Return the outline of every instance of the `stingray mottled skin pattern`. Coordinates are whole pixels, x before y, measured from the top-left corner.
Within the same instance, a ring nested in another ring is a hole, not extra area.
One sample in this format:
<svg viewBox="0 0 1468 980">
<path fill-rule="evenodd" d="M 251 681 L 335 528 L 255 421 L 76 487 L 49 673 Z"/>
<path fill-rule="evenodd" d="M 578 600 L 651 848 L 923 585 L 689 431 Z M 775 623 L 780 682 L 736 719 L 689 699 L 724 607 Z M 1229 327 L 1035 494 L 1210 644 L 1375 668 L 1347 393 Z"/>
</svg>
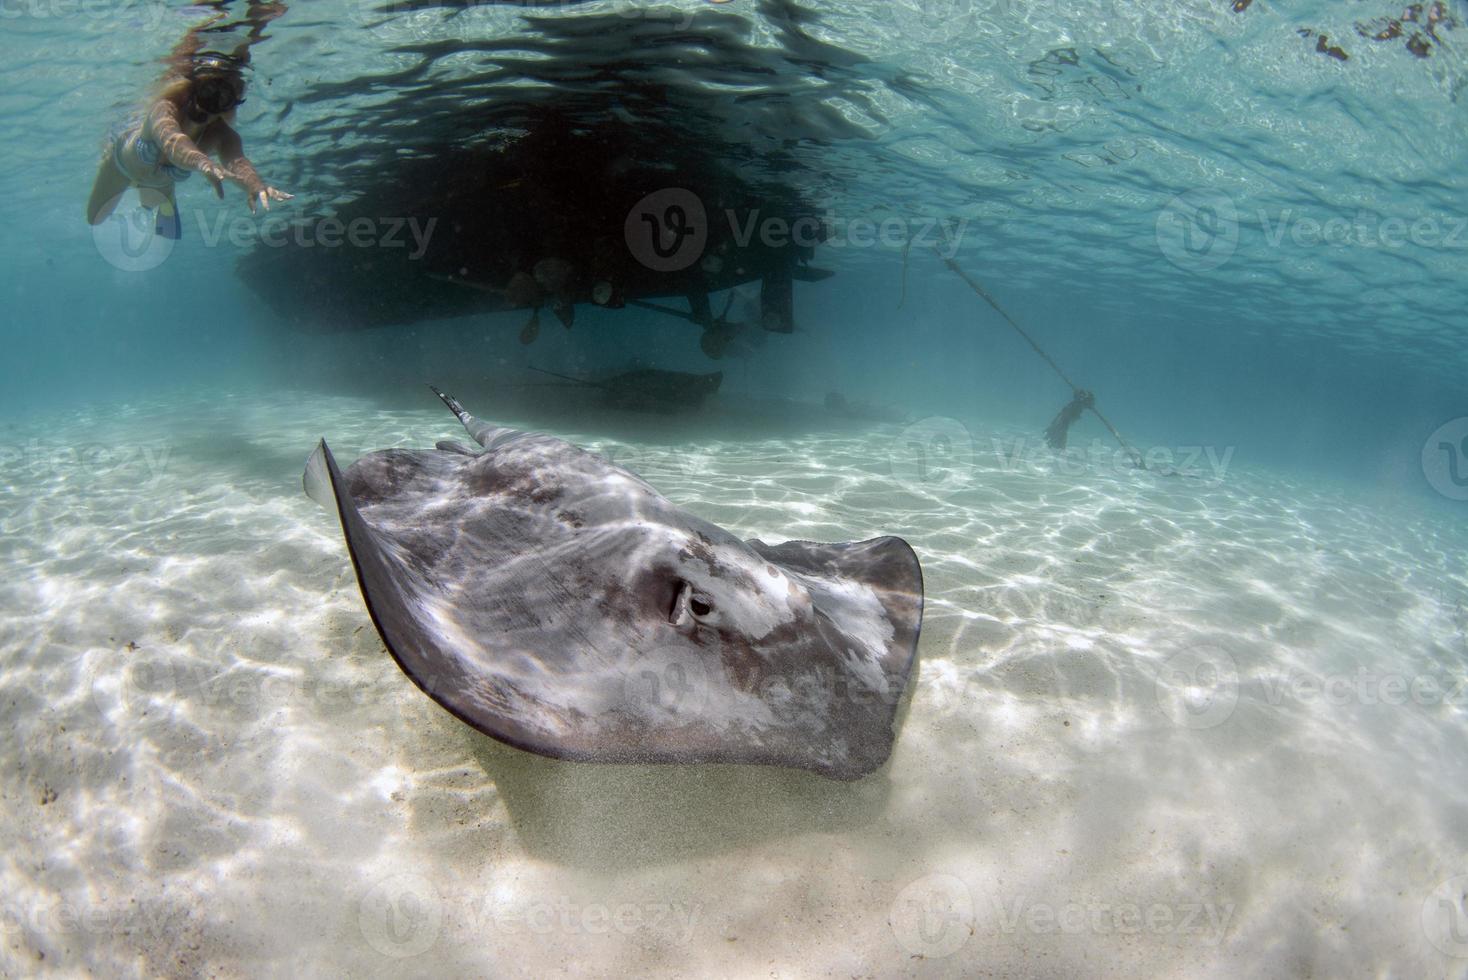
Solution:
<svg viewBox="0 0 1468 980">
<path fill-rule="evenodd" d="M 913 670 L 923 608 L 922 572 L 914 551 L 897 536 L 844 543 L 746 541 L 678 507 L 637 476 L 564 440 L 482 422 L 435 388 L 478 446 L 441 441 L 432 449 L 373 451 L 341 471 L 323 439 L 307 463 L 305 486 L 312 498 L 338 514 L 363 597 L 382 640 L 404 672 L 431 698 L 471 727 L 518 748 L 560 759 L 607 763 L 758 764 L 803 769 L 832 779 L 855 780 L 880 767 L 892 753 L 897 708 Z"/>
</svg>

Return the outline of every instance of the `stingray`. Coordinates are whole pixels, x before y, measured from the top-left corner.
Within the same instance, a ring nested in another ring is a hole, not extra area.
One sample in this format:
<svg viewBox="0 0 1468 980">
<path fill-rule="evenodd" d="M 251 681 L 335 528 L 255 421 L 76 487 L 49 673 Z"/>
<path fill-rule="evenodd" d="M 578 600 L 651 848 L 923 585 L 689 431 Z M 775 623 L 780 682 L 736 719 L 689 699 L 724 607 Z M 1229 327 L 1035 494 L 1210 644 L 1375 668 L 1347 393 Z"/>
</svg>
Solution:
<svg viewBox="0 0 1468 980">
<path fill-rule="evenodd" d="M 342 472 L 323 439 L 307 462 L 304 487 L 313 499 L 337 513 L 368 612 L 389 652 L 415 685 L 463 722 L 507 744 L 552 758 L 604 763 L 761 764 L 806 770 L 832 779 L 855 780 L 882 765 L 893 747 L 897 709 L 914 665 L 923 607 L 922 575 L 917 556 L 904 540 L 889 536 L 849 543 L 744 540 L 679 508 L 631 472 L 558 438 L 482 422 L 435 388 L 478 446 L 441 441 L 434 450 L 393 449 L 371 452 Z"/>
</svg>

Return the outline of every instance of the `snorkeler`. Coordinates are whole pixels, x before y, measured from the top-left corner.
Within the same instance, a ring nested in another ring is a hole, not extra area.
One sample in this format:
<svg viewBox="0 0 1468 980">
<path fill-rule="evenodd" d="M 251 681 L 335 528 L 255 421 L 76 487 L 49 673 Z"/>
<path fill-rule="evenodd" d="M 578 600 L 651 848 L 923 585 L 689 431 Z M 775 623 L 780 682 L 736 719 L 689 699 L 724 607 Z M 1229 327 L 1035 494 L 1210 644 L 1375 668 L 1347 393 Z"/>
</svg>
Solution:
<svg viewBox="0 0 1468 980">
<path fill-rule="evenodd" d="M 128 187 L 137 187 L 143 207 L 156 210 L 155 232 L 176 240 L 182 233 L 175 195 L 175 184 L 198 171 L 208 179 L 221 199 L 225 180 L 240 184 L 247 193 L 251 211 L 293 196 L 266 184 L 244 154 L 241 138 L 232 127 L 236 108 L 245 100 L 247 60 L 238 56 L 209 52 L 194 54 L 185 50 L 176 59 L 177 68 L 163 83 L 162 89 L 142 120 L 116 134 L 105 152 L 88 202 L 87 221 L 94 226 L 108 218 Z M 218 165 L 210 159 L 211 152 L 219 157 Z"/>
</svg>

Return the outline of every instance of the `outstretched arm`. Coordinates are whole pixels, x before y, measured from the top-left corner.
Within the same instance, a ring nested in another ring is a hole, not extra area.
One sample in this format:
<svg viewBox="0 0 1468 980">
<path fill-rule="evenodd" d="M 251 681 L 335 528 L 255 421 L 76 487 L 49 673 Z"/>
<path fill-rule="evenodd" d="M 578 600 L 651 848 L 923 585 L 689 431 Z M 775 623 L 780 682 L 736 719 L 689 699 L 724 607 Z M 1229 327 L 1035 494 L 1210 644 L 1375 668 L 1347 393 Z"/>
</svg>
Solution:
<svg viewBox="0 0 1468 980">
<path fill-rule="evenodd" d="M 223 119 L 214 121 L 201 140 L 217 153 L 220 159 L 246 191 L 252 213 L 262 206 L 269 211 L 270 201 L 290 200 L 293 196 L 266 184 L 244 153 L 241 138 Z"/>
<path fill-rule="evenodd" d="M 159 99 L 153 106 L 148 115 L 148 128 L 157 141 L 164 155 L 174 166 L 202 173 L 211 180 L 218 195 L 222 197 L 222 180 L 234 179 L 234 174 L 212 162 L 209 158 L 179 126 L 176 105 L 167 99 Z"/>
</svg>

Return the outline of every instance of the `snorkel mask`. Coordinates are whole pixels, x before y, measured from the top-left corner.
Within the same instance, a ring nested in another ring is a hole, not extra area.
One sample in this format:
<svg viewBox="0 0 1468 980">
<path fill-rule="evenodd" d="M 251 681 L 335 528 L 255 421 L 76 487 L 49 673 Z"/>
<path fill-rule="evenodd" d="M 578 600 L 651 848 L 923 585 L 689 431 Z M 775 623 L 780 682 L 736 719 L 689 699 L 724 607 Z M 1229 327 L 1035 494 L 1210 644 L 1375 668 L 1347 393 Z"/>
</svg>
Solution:
<svg viewBox="0 0 1468 980">
<path fill-rule="evenodd" d="M 201 117 L 223 115 L 244 102 L 245 82 L 241 71 L 249 66 L 242 60 L 233 56 L 215 53 L 206 53 L 194 57 L 188 76 L 192 83 L 190 98 L 192 114 Z"/>
</svg>

